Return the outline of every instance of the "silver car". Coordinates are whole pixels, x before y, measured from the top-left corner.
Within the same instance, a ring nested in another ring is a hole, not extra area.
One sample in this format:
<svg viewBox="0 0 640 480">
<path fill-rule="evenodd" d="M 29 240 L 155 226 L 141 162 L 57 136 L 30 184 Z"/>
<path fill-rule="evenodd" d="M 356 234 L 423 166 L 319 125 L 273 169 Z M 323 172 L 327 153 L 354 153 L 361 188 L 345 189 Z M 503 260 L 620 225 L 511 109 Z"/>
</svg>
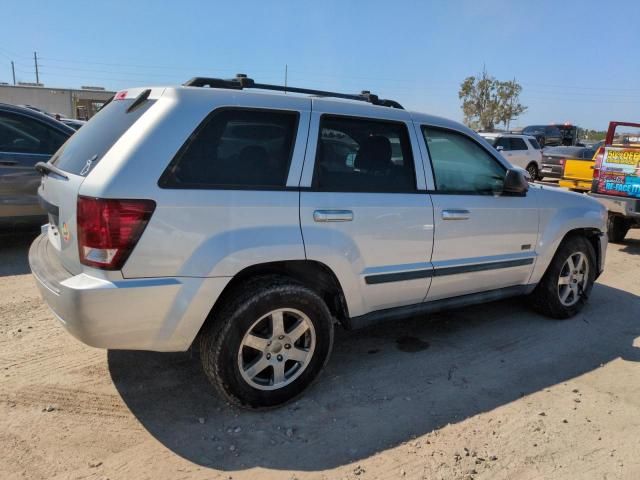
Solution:
<svg viewBox="0 0 640 480">
<path fill-rule="evenodd" d="M 39 204 L 37 194 L 40 178 L 34 167 L 36 163 L 48 160 L 75 131 L 63 124 L 48 116 L 28 108 L 0 103 L 0 230 L 22 226 L 39 226 L 47 217 Z"/>
<path fill-rule="evenodd" d="M 370 94 L 348 95 L 287 87 L 257 84 L 244 76 L 229 80 L 197 78 L 180 87 L 123 90 L 48 161 L 37 166 L 43 175 L 39 193 L 50 220 L 31 247 L 29 261 L 42 295 L 66 330 L 83 342 L 99 348 L 183 351 L 198 344 L 205 372 L 218 392 L 233 404 L 251 408 L 275 407 L 297 396 L 315 380 L 329 358 L 336 323 L 350 329 L 451 308 L 525 294 L 535 308 L 551 318 L 568 318 L 581 311 L 604 264 L 606 211 L 598 202 L 580 195 L 526 183 L 523 171 L 513 169 L 487 141 L 459 123 L 402 109 L 399 103 Z"/>
</svg>

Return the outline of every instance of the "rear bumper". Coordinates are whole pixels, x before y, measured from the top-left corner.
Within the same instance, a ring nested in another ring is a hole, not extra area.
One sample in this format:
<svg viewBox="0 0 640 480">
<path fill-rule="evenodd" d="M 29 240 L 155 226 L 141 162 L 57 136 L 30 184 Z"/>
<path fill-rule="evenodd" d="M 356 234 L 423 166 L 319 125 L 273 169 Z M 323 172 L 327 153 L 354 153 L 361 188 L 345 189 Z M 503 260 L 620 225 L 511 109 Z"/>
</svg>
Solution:
<svg viewBox="0 0 640 480">
<path fill-rule="evenodd" d="M 631 198 L 593 193 L 589 193 L 588 195 L 597 200 L 606 207 L 609 212 L 616 213 L 637 221 L 640 221 L 640 199 Z"/>
<path fill-rule="evenodd" d="M 562 177 L 563 169 L 562 165 L 558 165 L 548 164 L 542 163 L 540 173 L 543 177 L 560 178 Z"/>
<path fill-rule="evenodd" d="M 593 185 L 591 180 L 586 181 L 584 180 L 577 180 L 562 178 L 559 182 L 559 186 L 570 189 L 574 190 L 589 191 Z"/>
<path fill-rule="evenodd" d="M 83 343 L 97 348 L 166 351 L 184 351 L 191 345 L 217 298 L 228 281 L 227 277 L 209 278 L 160 278 L 126 279 L 114 281 L 83 273 L 74 275 L 65 270 L 49 243 L 45 234 L 36 238 L 29 251 L 29 263 L 41 295 L 65 329 Z"/>
</svg>

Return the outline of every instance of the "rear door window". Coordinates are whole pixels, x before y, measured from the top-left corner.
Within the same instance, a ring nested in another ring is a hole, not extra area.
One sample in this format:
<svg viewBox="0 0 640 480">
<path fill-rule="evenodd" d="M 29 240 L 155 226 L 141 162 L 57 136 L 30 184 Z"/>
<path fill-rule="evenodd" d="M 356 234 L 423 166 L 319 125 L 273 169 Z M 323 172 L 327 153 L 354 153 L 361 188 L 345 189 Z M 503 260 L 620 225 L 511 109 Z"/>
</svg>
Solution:
<svg viewBox="0 0 640 480">
<path fill-rule="evenodd" d="M 0 112 L 0 152 L 29 154 L 52 155 L 65 142 L 68 136 L 46 124 L 30 117 L 23 115 L 7 112 Z"/>
<path fill-rule="evenodd" d="M 527 147 L 523 139 L 519 138 L 510 138 L 511 144 L 511 149 L 516 151 L 523 150 L 527 150 Z"/>
<path fill-rule="evenodd" d="M 128 113 L 127 110 L 135 100 L 131 99 L 113 100 L 101 110 L 86 124 L 73 135 L 54 156 L 51 160 L 57 167 L 69 173 L 86 176 L 93 167 L 101 160 L 104 155 L 131 126 L 154 104 L 156 100 L 147 100 Z"/>
<path fill-rule="evenodd" d="M 502 148 L 498 150 L 507 151 L 513 150 L 512 149 L 510 138 L 506 137 L 500 137 L 495 140 L 494 145 L 495 148 L 498 149 L 498 147 L 502 147 Z"/>
<path fill-rule="evenodd" d="M 412 152 L 406 124 L 399 122 L 344 117 L 328 115 L 322 115 L 313 182 L 314 189 L 321 191 L 387 193 L 415 192 L 416 183 Z"/>
<path fill-rule="evenodd" d="M 225 108 L 213 112 L 195 131 L 180 150 L 159 181 L 159 185 L 164 188 L 183 188 L 276 189 L 285 187 L 294 145 L 299 117 L 298 112 L 251 109 L 239 109 Z"/>
</svg>

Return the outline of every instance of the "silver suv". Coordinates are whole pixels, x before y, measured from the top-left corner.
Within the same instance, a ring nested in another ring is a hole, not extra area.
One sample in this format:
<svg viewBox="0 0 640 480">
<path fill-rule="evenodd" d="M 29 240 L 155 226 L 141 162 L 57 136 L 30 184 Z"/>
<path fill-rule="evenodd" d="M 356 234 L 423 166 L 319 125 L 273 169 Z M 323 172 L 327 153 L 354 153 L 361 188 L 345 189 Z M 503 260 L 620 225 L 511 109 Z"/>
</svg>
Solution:
<svg viewBox="0 0 640 480">
<path fill-rule="evenodd" d="M 243 76 L 228 80 L 197 78 L 180 87 L 123 90 L 63 146 L 49 162 L 37 164 L 43 178 L 38 192 L 50 220 L 31 247 L 29 261 L 41 293 L 63 326 L 81 341 L 100 348 L 183 351 L 198 345 L 204 370 L 217 391 L 233 404 L 253 408 L 276 406 L 295 397 L 315 380 L 330 356 L 335 323 L 349 329 L 517 295 L 527 295 L 539 312 L 554 318 L 569 318 L 581 310 L 604 263 L 606 211 L 599 203 L 584 196 L 539 186 L 529 186 L 520 170 L 513 170 L 491 145 L 463 125 L 437 117 L 406 111 L 396 102 L 370 94 L 348 95 L 310 90 L 259 84 Z"/>
</svg>

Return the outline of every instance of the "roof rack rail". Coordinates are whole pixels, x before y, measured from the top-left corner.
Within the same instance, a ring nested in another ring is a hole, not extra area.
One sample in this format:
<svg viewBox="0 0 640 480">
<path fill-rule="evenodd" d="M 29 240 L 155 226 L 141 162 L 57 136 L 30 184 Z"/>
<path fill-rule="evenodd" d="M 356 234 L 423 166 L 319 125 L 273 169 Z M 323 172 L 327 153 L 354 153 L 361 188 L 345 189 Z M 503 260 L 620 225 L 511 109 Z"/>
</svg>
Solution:
<svg viewBox="0 0 640 480">
<path fill-rule="evenodd" d="M 310 89 L 278 85 L 264 84 L 257 83 L 245 74 L 237 74 L 235 78 L 230 79 L 226 79 L 202 77 L 193 77 L 182 85 L 186 86 L 205 87 L 241 90 L 250 88 L 277 91 L 315 95 L 323 97 L 330 97 L 364 101 L 372 104 L 394 108 L 403 109 L 402 105 L 393 100 L 381 99 L 376 95 L 368 91 L 364 90 L 359 94 L 350 94 Z"/>
</svg>

